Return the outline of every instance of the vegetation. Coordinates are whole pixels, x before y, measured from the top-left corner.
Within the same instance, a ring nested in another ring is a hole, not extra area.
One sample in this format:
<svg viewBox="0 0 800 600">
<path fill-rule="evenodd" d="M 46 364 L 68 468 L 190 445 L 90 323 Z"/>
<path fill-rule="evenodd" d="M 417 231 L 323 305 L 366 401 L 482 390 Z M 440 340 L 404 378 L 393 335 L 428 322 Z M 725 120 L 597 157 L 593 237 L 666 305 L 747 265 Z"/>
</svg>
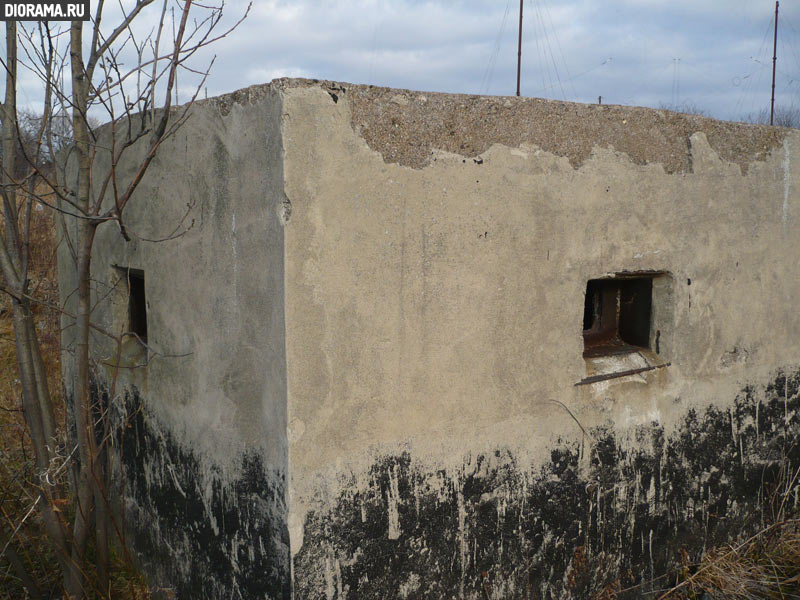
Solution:
<svg viewBox="0 0 800 600">
<path fill-rule="evenodd" d="M 788 106 L 776 106 L 773 118 L 773 125 L 781 127 L 800 128 L 800 108 L 792 104 Z M 668 110 L 680 113 L 711 117 L 707 110 L 702 108 L 692 101 L 688 100 L 678 105 L 674 105 L 665 103 L 660 103 L 658 108 L 662 110 Z M 764 108 L 756 112 L 744 115 L 741 119 L 742 122 L 749 123 L 766 125 L 770 125 L 770 112 L 768 108 Z"/>
<path fill-rule="evenodd" d="M 800 512 L 798 508 L 797 484 L 800 479 L 800 468 L 790 470 L 788 461 L 784 461 L 774 490 L 768 496 L 767 513 L 772 518 L 753 535 L 724 547 L 713 548 L 705 553 L 699 565 L 692 565 L 682 556 L 683 569 L 679 583 L 662 595 L 658 600 L 718 599 L 732 600 L 783 599 L 800 598 Z"/>
<path fill-rule="evenodd" d="M 0 460 L 0 566 L 3 570 L 3 594 L 24 592 L 31 597 L 111 598 L 117 585 L 111 571 L 120 564 L 133 567 L 124 542 L 124 525 L 115 515 L 110 494 L 111 442 L 114 424 L 110 422 L 108 407 L 91 391 L 95 366 L 90 353 L 90 331 L 120 346 L 129 331 L 107 331 L 91 320 L 95 293 L 91 272 L 92 250 L 97 229 L 113 225 L 128 240 L 123 213 L 161 145 L 186 119 L 191 102 L 180 108 L 173 108 L 179 70 L 198 79 L 191 100 L 196 97 L 209 71 L 190 67 L 188 61 L 201 49 L 229 33 L 214 34 L 221 18 L 221 7 L 194 4 L 192 0 L 178 0 L 171 13 L 169 0 L 158 6 L 151 0 L 140 0 L 108 11 L 103 0 L 98 0 L 90 22 L 70 22 L 62 30 L 41 22 L 27 29 L 10 20 L 6 25 L 5 97 L 0 109 L 2 121 L 0 276 L 3 359 L 13 354 L 17 372 L 3 381 L 1 424 L 4 430 Z M 58 303 L 52 273 L 55 249 L 52 223 L 56 222 L 77 274 L 75 289 L 62 291 L 72 300 L 69 309 Z M 22 68 L 40 78 L 43 108 L 40 117 L 17 110 L 17 78 Z M 116 172 L 116 164 L 136 145 L 142 157 L 133 176 L 126 178 Z M 67 318 L 77 341 L 71 348 L 59 348 L 59 319 Z M 142 36 L 133 27 L 153 4 L 156 26 Z M 75 377 L 59 383 L 59 355 L 69 357 Z M 112 166 L 108 173 L 94 170 L 97 154 L 107 154 Z M 101 134 L 90 114 L 109 122 Z M 70 183 L 65 182 L 64 163 L 69 163 Z M 125 587 L 135 596 L 137 587 L 130 581 Z M 9 372 L 7 359 L 0 368 Z"/>
<path fill-rule="evenodd" d="M 794 128 L 800 128 L 800 108 L 792 104 L 788 106 L 777 106 L 774 111 L 773 124 L 776 126 Z M 745 122 L 757 124 L 764 124 L 768 125 L 770 122 L 770 113 L 769 109 L 765 108 L 757 112 L 746 115 L 742 120 Z"/>
<path fill-rule="evenodd" d="M 48 566 L 55 562 L 50 547 L 36 515 L 29 512 L 41 483 L 37 480 L 33 450 L 19 402 L 21 390 L 16 358 L 11 299 L 5 295 L 0 295 L 0 522 L 0 599 L 24 598 L 26 587 L 32 597 L 44 597 L 44 592 L 58 589 L 56 572 Z M 49 304 L 58 305 L 58 293 L 55 269 L 56 236 L 53 214 L 40 206 L 32 212 L 31 234 L 31 292 Z M 57 390 L 61 388 L 60 377 L 59 320 L 57 312 L 46 308 L 43 302 L 34 307 L 34 320 L 41 344 L 42 355 L 48 374 L 48 388 Z M 64 432 L 65 410 L 62 402 L 53 407 L 59 431 Z"/>
<path fill-rule="evenodd" d="M 707 111 L 699 106 L 694 102 L 690 100 L 685 100 L 683 103 L 677 104 L 660 103 L 658 108 L 662 110 L 668 110 L 679 113 L 690 114 L 708 117 L 710 116 Z"/>
<path fill-rule="evenodd" d="M 41 490 L 42 482 L 37 476 L 34 451 L 20 405 L 21 388 L 16 358 L 11 299 L 6 295 L 0 295 L 0 600 L 60 597 L 62 584 L 52 546 L 37 514 L 31 510 Z M 57 237 L 54 214 L 43 205 L 37 205 L 31 214 L 31 294 L 40 301 L 33 304 L 33 316 L 41 345 L 49 389 L 61 391 L 60 314 L 57 308 L 59 300 L 56 266 Z M 110 598 L 141 599 L 150 597 L 148 587 L 117 547 L 111 556 L 110 573 Z M 54 405 L 56 428 L 61 439 L 66 440 L 67 423 L 65 403 L 59 399 Z M 65 469 L 53 480 L 62 498 L 67 498 L 70 490 Z M 66 501 L 61 503 L 62 511 L 73 510 Z M 49 196 L 44 189 L 38 189 L 36 195 Z"/>
<path fill-rule="evenodd" d="M 731 600 L 747 600 L 777 598 L 797 598 L 800 590 L 800 519 L 789 519 L 775 522 L 744 541 L 722 548 L 715 548 L 708 551 L 694 574 L 688 574 L 680 584 L 662 596 L 665 600 L 683 598 L 723 598 Z"/>
</svg>

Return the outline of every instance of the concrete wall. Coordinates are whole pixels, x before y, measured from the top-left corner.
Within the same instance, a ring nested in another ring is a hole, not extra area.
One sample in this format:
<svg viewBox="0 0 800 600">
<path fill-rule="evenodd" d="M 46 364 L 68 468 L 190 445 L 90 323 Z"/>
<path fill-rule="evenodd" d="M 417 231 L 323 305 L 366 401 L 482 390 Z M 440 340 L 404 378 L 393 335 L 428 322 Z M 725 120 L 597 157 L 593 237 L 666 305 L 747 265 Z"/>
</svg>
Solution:
<svg viewBox="0 0 800 600">
<path fill-rule="evenodd" d="M 95 252 L 96 321 L 118 331 L 126 329 L 128 293 L 121 266 L 145 271 L 149 350 L 131 339 L 125 346 L 115 414 L 131 424 L 118 434 L 133 544 L 155 582 L 175 589 L 180 597 L 286 597 L 307 598 L 583 598 L 607 586 L 637 586 L 626 595 L 637 598 L 655 576 L 670 572 L 684 548 L 696 560 L 703 550 L 757 526 L 783 460 L 800 466 L 800 316 L 793 308 L 798 291 L 800 136 L 796 131 L 728 123 L 663 111 L 522 99 L 443 95 L 303 80 L 280 80 L 196 104 L 189 121 L 160 151 L 125 218 L 135 240 L 125 243 L 112 224 L 101 228 Z M 621 356 L 584 359 L 583 327 L 586 281 L 635 273 L 654 277 L 649 349 Z M 107 392 L 114 368 L 108 343 L 95 337 L 99 395 Z M 75 289 L 67 245 L 61 245 L 62 298 Z M 65 374 L 69 382 L 72 331 L 65 327 Z"/>
<path fill-rule="evenodd" d="M 800 133 L 649 110 L 525 99 L 452 96 L 337 84 L 284 81 L 285 192 L 293 210 L 286 228 L 286 329 L 290 474 L 290 529 L 296 598 L 581 597 L 608 584 L 638 585 L 674 566 L 681 546 L 693 555 L 752 526 L 766 468 L 798 439 L 800 316 L 796 310 L 800 165 Z M 588 279 L 637 271 L 661 272 L 654 295 L 654 324 L 663 334 L 659 353 L 644 353 L 639 363 L 583 359 L 584 295 Z M 645 365 L 656 369 L 578 386 L 587 376 Z"/>
<path fill-rule="evenodd" d="M 153 585 L 175 590 L 179 598 L 286 598 L 289 594 L 289 560 L 286 495 L 287 458 L 283 288 L 282 161 L 279 96 L 266 86 L 195 104 L 190 119 L 163 145 L 124 216 L 132 241 L 126 243 L 113 223 L 99 228 L 92 271 L 97 305 L 93 321 L 117 333 L 127 329 L 127 281 L 119 267 L 144 270 L 145 278 L 149 350 L 130 337 L 125 343 L 116 396 L 112 404 L 120 428 L 115 436 L 121 452 L 128 535 Z M 99 394 L 109 391 L 114 371 L 114 350 L 102 336 L 92 335 Z M 67 244 L 60 245 L 61 298 L 70 299 L 75 285 Z M 74 328 L 64 328 L 65 382 L 70 382 Z M 126 181 L 144 150 L 140 144 L 121 166 L 120 181 Z M 94 181 L 108 169 L 108 155 L 98 157 Z"/>
</svg>

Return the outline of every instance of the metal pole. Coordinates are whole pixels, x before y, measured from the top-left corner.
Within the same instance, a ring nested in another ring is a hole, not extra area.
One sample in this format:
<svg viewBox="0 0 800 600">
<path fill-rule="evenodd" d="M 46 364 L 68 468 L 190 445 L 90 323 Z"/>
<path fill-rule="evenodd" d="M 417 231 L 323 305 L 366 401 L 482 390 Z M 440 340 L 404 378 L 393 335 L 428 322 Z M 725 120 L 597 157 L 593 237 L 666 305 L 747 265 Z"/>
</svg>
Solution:
<svg viewBox="0 0 800 600">
<path fill-rule="evenodd" d="M 516 92 L 516 96 L 520 96 L 520 84 L 521 62 L 522 34 L 523 6 L 523 0 L 520 0 L 519 17 L 519 25 L 518 48 L 517 80 Z"/>
<path fill-rule="evenodd" d="M 770 116 L 770 125 L 773 125 L 774 121 L 775 86 L 776 66 L 776 61 L 777 57 L 776 53 L 777 49 L 778 16 L 779 1 L 776 0 L 775 15 L 774 41 L 773 52 L 772 88 Z"/>
</svg>

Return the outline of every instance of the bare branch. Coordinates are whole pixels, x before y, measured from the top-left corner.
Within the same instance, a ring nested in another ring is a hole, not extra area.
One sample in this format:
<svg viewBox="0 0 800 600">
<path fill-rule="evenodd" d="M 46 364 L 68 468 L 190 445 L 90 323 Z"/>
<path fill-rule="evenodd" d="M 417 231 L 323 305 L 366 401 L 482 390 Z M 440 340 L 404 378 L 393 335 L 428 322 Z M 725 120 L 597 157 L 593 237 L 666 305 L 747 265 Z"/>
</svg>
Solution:
<svg viewBox="0 0 800 600">
<path fill-rule="evenodd" d="M 215 35 L 222 9 L 178 0 L 171 40 L 162 39 L 169 0 L 164 0 L 158 25 L 141 38 L 133 23 L 154 0 L 135 0 L 128 6 L 119 0 L 122 16 L 105 37 L 106 0 L 97 0 L 91 24 L 72 22 L 67 29 L 54 29 L 47 23 L 20 30 L 22 67 L 40 81 L 46 96 L 41 116 L 16 115 L 16 53 L 6 52 L 6 98 L 2 105 L 3 127 L 3 160 L 0 169 L 0 189 L 6 232 L 0 236 L 0 290 L 15 299 L 15 340 L 20 367 L 27 432 L 36 452 L 28 467 L 43 475 L 38 482 L 27 482 L 24 488 L 46 525 L 62 570 L 66 595 L 81 600 L 91 593 L 106 597 L 108 577 L 108 535 L 114 534 L 124 542 L 125 534 L 109 505 L 111 418 L 107 406 L 99 406 L 91 377 L 104 368 L 90 355 L 90 348 L 107 347 L 110 340 L 116 343 L 118 357 L 123 341 L 138 335 L 134 332 L 114 333 L 95 320 L 98 305 L 107 306 L 115 288 L 92 278 L 92 251 L 99 226 L 115 220 L 124 236 L 152 243 L 176 239 L 193 229 L 192 203 L 166 237 L 146 237 L 128 229 L 122 216 L 160 148 L 186 121 L 209 72 L 188 63 L 200 49 L 231 32 Z M 33 309 L 40 306 L 64 316 L 63 330 L 70 330 L 70 341 L 61 350 L 74 361 L 75 376 L 71 386 L 74 410 L 75 442 L 69 457 L 52 447 L 52 414 Z M 65 260 L 76 274 L 75 290 L 63 290 L 58 304 L 41 293 L 37 276 L 32 275 L 29 290 L 28 273 L 36 273 L 32 245 L 36 208 L 52 209 L 60 225 Z M 201 79 L 188 104 L 176 109 L 181 68 Z M 68 471 L 72 494 L 68 511 L 60 515 L 53 496 L 60 490 L 56 476 Z M 89 116 L 99 110 L 111 117 L 104 130 L 96 130 Z M 147 358 L 190 356 L 159 352 L 139 339 L 136 343 L 147 349 Z M 71 130 L 60 129 L 55 125 L 69 114 Z M 114 391 L 120 366 L 118 359 L 112 366 Z M 190 17 L 196 7 L 209 12 L 197 20 Z M 10 144 L 27 137 L 19 152 Z M 119 168 L 136 148 L 140 155 Z M 85 561 L 90 554 L 97 563 L 89 570 Z M 59 154 L 66 138 L 75 143 Z M 124 64 L 130 53 L 134 54 L 134 64 Z M 162 109 L 156 102 L 162 92 Z"/>
<path fill-rule="evenodd" d="M 86 66 L 86 73 L 91 80 L 96 65 L 101 56 L 107 51 L 120 35 L 122 35 L 130 26 L 133 21 L 144 8 L 151 4 L 155 0 L 137 0 L 131 12 L 127 14 L 123 20 L 112 32 L 98 48 L 94 46 Z M 100 15 L 96 15 L 95 32 L 99 32 Z M 98 11 L 102 9 L 102 2 L 99 2 Z"/>
</svg>

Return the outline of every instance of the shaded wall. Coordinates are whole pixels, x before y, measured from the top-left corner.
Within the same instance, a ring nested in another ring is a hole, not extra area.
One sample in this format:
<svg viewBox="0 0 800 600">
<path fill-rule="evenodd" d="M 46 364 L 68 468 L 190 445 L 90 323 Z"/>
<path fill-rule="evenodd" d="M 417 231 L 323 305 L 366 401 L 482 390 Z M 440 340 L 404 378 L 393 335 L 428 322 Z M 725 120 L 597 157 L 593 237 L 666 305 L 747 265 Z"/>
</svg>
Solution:
<svg viewBox="0 0 800 600">
<path fill-rule="evenodd" d="M 111 399 L 119 451 L 118 491 L 124 495 L 124 517 L 129 539 L 153 587 L 176 591 L 179 598 L 255 597 L 286 598 L 289 594 L 289 560 L 286 494 L 287 463 L 283 288 L 282 171 L 279 97 L 265 86 L 195 104 L 188 121 L 162 146 L 124 216 L 132 241 L 125 242 L 114 224 L 99 228 L 93 263 L 95 323 L 118 333 L 129 328 L 127 267 L 144 274 L 147 323 L 147 349 L 131 337 L 124 343 L 116 396 Z M 100 336 L 93 340 L 99 392 L 109 394 L 115 372 L 113 348 Z M 61 244 L 61 297 L 69 300 L 74 281 L 67 244 Z M 131 175 L 144 149 L 139 145 L 121 166 L 121 181 Z M 64 329 L 65 381 L 70 381 L 72 328 Z M 108 156 L 100 155 L 95 178 L 108 167 Z"/>
</svg>

